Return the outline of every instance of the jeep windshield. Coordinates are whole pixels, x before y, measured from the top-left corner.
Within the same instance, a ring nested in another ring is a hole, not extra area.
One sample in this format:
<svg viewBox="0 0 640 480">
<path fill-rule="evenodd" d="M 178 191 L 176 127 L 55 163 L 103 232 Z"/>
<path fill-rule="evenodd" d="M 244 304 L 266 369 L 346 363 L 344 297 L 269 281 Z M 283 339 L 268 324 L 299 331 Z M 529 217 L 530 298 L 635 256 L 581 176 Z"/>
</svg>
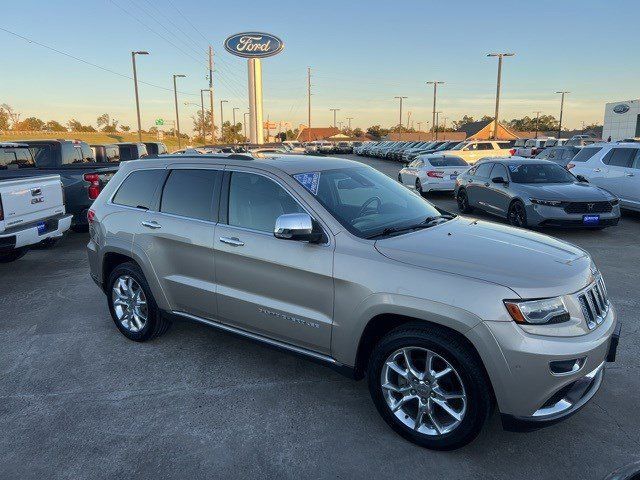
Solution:
<svg viewBox="0 0 640 480">
<path fill-rule="evenodd" d="M 427 227 L 432 225 L 431 219 L 441 217 L 441 212 L 417 194 L 375 169 L 363 166 L 350 168 L 321 171 L 311 174 L 317 176 L 317 189 L 300 181 L 340 223 L 353 234 L 362 238 L 373 238 L 386 235 L 407 233 L 413 230 L 416 225 L 423 224 Z M 298 179 L 303 177 L 293 175 Z"/>
</svg>

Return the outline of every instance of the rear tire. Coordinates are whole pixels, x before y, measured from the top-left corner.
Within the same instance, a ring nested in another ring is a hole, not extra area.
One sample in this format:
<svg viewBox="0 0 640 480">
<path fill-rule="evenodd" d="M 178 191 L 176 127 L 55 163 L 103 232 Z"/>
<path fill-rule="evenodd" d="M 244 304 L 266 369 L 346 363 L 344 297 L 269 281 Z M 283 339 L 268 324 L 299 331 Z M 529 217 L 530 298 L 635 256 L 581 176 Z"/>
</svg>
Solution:
<svg viewBox="0 0 640 480">
<path fill-rule="evenodd" d="M 48 248 L 52 248 L 57 244 L 61 237 L 53 237 L 45 239 L 38 244 L 41 247 L 46 249 Z"/>
<path fill-rule="evenodd" d="M 461 213 L 471 213 L 473 210 L 469 203 L 468 197 L 464 189 L 460 189 L 457 194 L 456 198 L 458 209 Z"/>
<path fill-rule="evenodd" d="M 9 263 L 17 260 L 21 258 L 28 252 L 29 248 L 27 247 L 22 247 L 10 251 L 6 253 L 0 253 L 0 263 Z"/>
<path fill-rule="evenodd" d="M 108 305 L 112 318 L 117 327 L 123 335 L 131 340 L 141 342 L 146 341 L 164 334 L 170 326 L 171 322 L 162 316 L 144 275 L 138 265 L 132 262 L 128 262 L 116 266 L 109 276 L 106 289 Z M 144 307 L 134 305 L 136 296 L 139 303 L 144 302 Z M 123 290 L 120 285 L 131 285 Z M 131 290 L 131 295 L 126 294 L 127 290 Z"/>
<path fill-rule="evenodd" d="M 393 430 L 408 440 L 422 447 L 437 450 L 452 450 L 468 444 L 478 435 L 489 416 L 493 406 L 493 397 L 490 383 L 477 354 L 461 340 L 438 328 L 419 324 L 410 324 L 393 330 L 379 341 L 370 358 L 368 369 L 368 380 L 371 397 L 380 414 Z M 419 375 L 425 375 L 424 381 L 415 381 L 411 369 Z M 404 352 L 408 352 L 412 363 L 409 369 Z M 407 375 L 408 379 L 403 378 L 391 364 Z M 431 355 L 431 367 L 427 368 L 427 355 Z M 420 353 L 425 352 L 424 360 L 420 363 Z M 445 402 L 452 413 L 441 407 Z M 389 380 L 389 372 L 398 382 Z M 393 391 L 399 385 L 403 392 Z M 398 408 L 393 412 L 390 402 Z M 452 399 L 455 395 L 465 399 Z M 445 401 L 443 395 L 449 396 Z M 449 372 L 442 374 L 449 368 Z"/>
<path fill-rule="evenodd" d="M 426 195 L 426 192 L 423 191 L 421 182 L 419 178 L 416 178 L 415 185 L 415 187 L 418 193 L 423 197 L 427 196 Z"/>
</svg>

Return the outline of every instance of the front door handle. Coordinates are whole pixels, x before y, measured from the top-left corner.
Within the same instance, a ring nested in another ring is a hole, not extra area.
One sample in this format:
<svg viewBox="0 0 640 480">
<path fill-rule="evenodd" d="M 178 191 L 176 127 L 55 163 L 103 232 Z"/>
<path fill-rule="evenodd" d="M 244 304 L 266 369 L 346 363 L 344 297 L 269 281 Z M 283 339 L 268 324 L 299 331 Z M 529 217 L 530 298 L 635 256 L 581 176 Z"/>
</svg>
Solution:
<svg viewBox="0 0 640 480">
<path fill-rule="evenodd" d="M 600 168 L 596 168 L 592 171 L 597 173 L 601 172 L 601 169 Z"/>
<path fill-rule="evenodd" d="M 634 177 L 635 175 L 634 173 L 631 172 L 624 174 L 628 177 Z"/>
<path fill-rule="evenodd" d="M 244 246 L 244 242 L 240 241 L 237 237 L 219 237 L 219 240 L 223 243 L 236 247 Z"/>
<path fill-rule="evenodd" d="M 162 226 L 155 221 L 142 221 L 141 224 L 143 226 L 152 229 L 160 229 L 161 227 Z"/>
<path fill-rule="evenodd" d="M 488 182 L 484 184 L 485 187 L 489 187 L 490 186 L 490 182 L 489 184 Z"/>
</svg>

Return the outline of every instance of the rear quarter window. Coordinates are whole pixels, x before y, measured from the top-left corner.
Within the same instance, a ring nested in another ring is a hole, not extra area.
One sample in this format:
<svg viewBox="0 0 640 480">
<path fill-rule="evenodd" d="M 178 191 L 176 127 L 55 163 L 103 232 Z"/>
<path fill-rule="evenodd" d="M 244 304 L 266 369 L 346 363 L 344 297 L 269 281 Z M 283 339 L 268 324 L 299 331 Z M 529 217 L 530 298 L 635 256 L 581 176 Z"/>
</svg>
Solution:
<svg viewBox="0 0 640 480">
<path fill-rule="evenodd" d="M 0 169 L 21 168 L 32 168 L 36 166 L 30 151 L 28 148 L 0 148 Z"/>
<path fill-rule="evenodd" d="M 166 171 L 163 169 L 153 169 L 151 170 L 141 170 L 132 172 L 123 182 L 118 189 L 112 201 L 114 204 L 143 209 L 147 210 L 152 209 L 156 190 L 161 182 L 164 178 Z"/>
<path fill-rule="evenodd" d="M 468 164 L 463 160 L 457 157 L 443 157 L 441 158 L 434 158 L 429 160 L 429 162 L 432 166 L 436 167 L 459 166 L 467 166 Z"/>
<path fill-rule="evenodd" d="M 597 147 L 593 148 L 584 148 L 580 150 L 577 155 L 573 156 L 572 162 L 586 162 L 595 155 L 602 150 L 602 147 Z"/>
</svg>

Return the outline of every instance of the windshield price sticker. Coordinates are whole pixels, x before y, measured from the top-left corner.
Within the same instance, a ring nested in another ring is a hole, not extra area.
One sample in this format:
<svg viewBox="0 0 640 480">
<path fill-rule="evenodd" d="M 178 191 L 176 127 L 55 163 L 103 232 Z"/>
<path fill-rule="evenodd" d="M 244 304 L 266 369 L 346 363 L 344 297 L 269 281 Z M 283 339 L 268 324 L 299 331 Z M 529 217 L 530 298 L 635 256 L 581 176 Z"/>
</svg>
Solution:
<svg viewBox="0 0 640 480">
<path fill-rule="evenodd" d="M 319 185 L 319 181 L 321 172 L 311 172 L 307 173 L 302 173 L 293 175 L 294 178 L 306 189 L 315 196 L 318 194 Z"/>
</svg>

